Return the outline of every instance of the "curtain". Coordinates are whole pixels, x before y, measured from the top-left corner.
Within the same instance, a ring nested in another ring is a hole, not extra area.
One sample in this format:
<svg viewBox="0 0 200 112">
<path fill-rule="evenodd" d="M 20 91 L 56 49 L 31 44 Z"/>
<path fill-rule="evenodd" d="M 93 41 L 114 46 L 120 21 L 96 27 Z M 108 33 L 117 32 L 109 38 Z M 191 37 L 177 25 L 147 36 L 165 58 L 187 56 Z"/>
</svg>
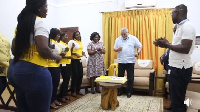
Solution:
<svg viewBox="0 0 200 112">
<path fill-rule="evenodd" d="M 158 76 L 161 76 L 163 67 L 160 63 L 160 56 L 167 50 L 165 49 L 156 47 L 153 45 L 153 41 L 158 38 L 163 37 L 167 38 L 168 39 L 170 43 L 171 42 L 173 35 L 173 24 L 171 16 L 172 9 L 148 9 L 144 10 L 134 10 L 130 11 L 112 12 L 106 12 L 102 14 L 103 32 L 103 40 L 105 47 L 106 53 L 104 56 L 105 67 L 108 68 L 110 64 L 112 64 L 115 58 L 116 60 L 117 56 L 117 53 L 113 51 L 115 40 L 116 38 L 120 36 L 120 29 L 123 27 L 127 27 L 129 32 L 129 34 L 136 36 L 139 40 L 142 43 L 143 47 L 142 51 L 139 56 L 138 59 L 150 59 L 154 61 L 154 69 L 155 69 Z"/>
</svg>

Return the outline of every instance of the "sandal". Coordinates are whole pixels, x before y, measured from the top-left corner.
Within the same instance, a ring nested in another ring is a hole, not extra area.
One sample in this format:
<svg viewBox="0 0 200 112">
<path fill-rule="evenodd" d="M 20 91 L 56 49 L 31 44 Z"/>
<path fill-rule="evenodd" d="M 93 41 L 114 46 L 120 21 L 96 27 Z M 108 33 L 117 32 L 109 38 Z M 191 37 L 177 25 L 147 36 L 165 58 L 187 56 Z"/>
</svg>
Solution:
<svg viewBox="0 0 200 112">
<path fill-rule="evenodd" d="M 66 100 L 71 100 L 70 97 L 66 96 L 65 97 Z"/>
<path fill-rule="evenodd" d="M 59 101 L 63 103 L 67 103 L 66 99 L 64 98 L 66 97 L 61 97 L 63 98 L 58 98 Z"/>
<path fill-rule="evenodd" d="M 54 104 L 56 103 L 51 103 L 50 106 L 51 109 L 57 109 L 58 107 L 58 106 Z"/>
<path fill-rule="evenodd" d="M 55 105 L 59 106 L 63 105 L 61 103 L 56 100 L 54 101 Z"/>
</svg>

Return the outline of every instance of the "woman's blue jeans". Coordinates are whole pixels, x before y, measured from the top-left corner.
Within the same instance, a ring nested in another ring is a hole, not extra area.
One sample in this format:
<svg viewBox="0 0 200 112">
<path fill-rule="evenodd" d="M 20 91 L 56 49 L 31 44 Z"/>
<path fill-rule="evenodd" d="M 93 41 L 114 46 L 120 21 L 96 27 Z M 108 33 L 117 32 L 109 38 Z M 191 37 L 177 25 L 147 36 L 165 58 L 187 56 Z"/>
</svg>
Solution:
<svg viewBox="0 0 200 112">
<path fill-rule="evenodd" d="M 9 82 L 13 85 L 16 92 L 17 102 L 17 107 L 19 112 L 49 112 L 51 100 L 52 92 L 52 80 L 51 75 L 48 69 L 45 67 L 40 66 L 29 62 L 23 61 L 19 61 L 15 63 L 12 60 L 8 69 L 8 76 Z"/>
</svg>

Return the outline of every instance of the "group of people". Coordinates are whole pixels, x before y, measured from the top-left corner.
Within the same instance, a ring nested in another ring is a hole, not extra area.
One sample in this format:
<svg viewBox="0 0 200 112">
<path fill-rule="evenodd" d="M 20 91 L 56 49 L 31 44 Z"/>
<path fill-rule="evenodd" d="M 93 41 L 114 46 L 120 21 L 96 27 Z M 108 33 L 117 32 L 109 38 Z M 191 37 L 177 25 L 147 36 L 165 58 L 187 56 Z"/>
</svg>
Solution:
<svg viewBox="0 0 200 112">
<path fill-rule="evenodd" d="M 66 102 L 69 100 L 68 93 L 68 88 L 70 77 L 71 79 L 71 96 L 76 97 L 76 95 L 84 95 L 80 92 L 83 75 L 83 69 L 81 60 L 81 56 L 85 56 L 85 52 L 83 52 L 83 45 L 81 39 L 80 31 L 75 31 L 73 34 L 73 41 L 72 45 L 67 45 L 68 39 L 67 34 L 59 31 L 59 29 L 53 28 L 49 32 L 42 19 L 47 17 L 47 0 L 26 0 L 26 6 L 17 17 L 18 23 L 16 29 L 16 34 L 13 40 L 11 49 L 14 59 L 10 61 L 10 64 L 8 70 L 8 80 L 15 88 L 17 100 L 17 106 L 20 112 L 49 112 L 50 107 L 57 108 L 62 102 Z M 192 74 L 192 65 L 190 57 L 195 40 L 195 31 L 193 27 L 189 22 L 187 18 L 187 7 L 183 4 L 176 6 L 172 13 L 172 19 L 174 24 L 178 24 L 171 44 L 164 38 L 159 38 L 154 41 L 154 44 L 159 47 L 170 49 L 169 56 L 169 68 L 168 72 L 170 76 L 169 80 L 171 100 L 171 108 L 173 112 L 186 112 L 186 107 L 184 104 L 185 93 Z M 134 68 L 135 60 L 142 50 L 142 45 L 136 37 L 129 34 L 127 28 L 121 28 L 121 36 L 115 40 L 114 51 L 118 53 L 118 76 L 123 78 L 125 70 L 127 71 L 127 97 L 130 98 L 132 93 L 134 78 Z M 105 75 L 106 73 L 104 65 L 103 56 L 106 52 L 103 43 L 99 41 L 100 37 L 99 33 L 93 32 L 90 37 L 91 42 L 88 44 L 87 49 L 89 55 L 87 67 L 87 75 L 90 79 L 91 85 L 91 93 L 93 94 L 101 92 L 98 85 L 94 83 L 95 78 L 101 75 Z M 0 73 L 5 73 L 4 67 L 8 66 L 9 61 L 1 63 L 0 68 Z M 60 79 L 60 74 L 62 75 L 63 81 L 61 85 L 59 93 L 57 95 L 57 91 Z M 0 76 L 0 82 L 7 81 Z M 118 95 L 122 94 L 121 87 L 118 91 Z M 0 93 L 2 90 L 2 85 L 0 85 Z"/>
<path fill-rule="evenodd" d="M 67 102 L 67 100 L 70 100 L 68 96 L 68 88 L 70 77 L 71 79 L 71 96 L 76 97 L 76 95 L 84 95 L 80 92 L 83 75 L 83 69 L 81 59 L 81 57 L 85 56 L 85 52 L 83 52 L 83 45 L 81 40 L 81 36 L 79 31 L 75 31 L 73 34 L 73 40 L 71 45 L 66 44 L 69 41 L 66 33 L 60 32 L 60 30 L 56 28 L 52 28 L 49 32 L 44 23 L 42 18 L 46 18 L 47 12 L 47 0 L 26 0 L 26 6 L 21 12 L 18 16 L 18 22 L 15 36 L 12 42 L 11 50 L 14 57 L 10 62 L 8 70 L 8 79 L 15 89 L 16 93 L 18 110 L 21 112 L 49 112 L 50 107 L 53 108 L 58 108 L 62 102 Z M 101 75 L 105 75 L 105 69 L 103 59 L 103 54 L 105 53 L 105 49 L 103 43 L 99 41 L 101 36 L 96 32 L 92 33 L 90 38 L 91 42 L 89 44 L 87 48 L 89 56 L 88 60 L 88 64 L 87 75 L 91 81 L 92 89 L 91 91 L 94 95 L 95 91 L 100 93 L 100 90 L 98 84 L 96 84 L 96 88 L 94 92 L 94 79 Z M 63 81 L 61 85 L 59 93 L 57 94 L 58 90 L 58 86 L 60 81 L 60 74 L 62 75 Z"/>
</svg>

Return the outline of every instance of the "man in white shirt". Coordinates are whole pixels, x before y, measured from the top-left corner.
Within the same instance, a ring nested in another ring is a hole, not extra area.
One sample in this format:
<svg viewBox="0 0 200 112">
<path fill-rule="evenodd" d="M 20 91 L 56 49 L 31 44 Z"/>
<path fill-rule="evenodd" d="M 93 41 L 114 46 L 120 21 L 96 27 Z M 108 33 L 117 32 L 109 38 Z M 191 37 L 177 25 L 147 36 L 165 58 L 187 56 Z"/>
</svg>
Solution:
<svg viewBox="0 0 200 112">
<path fill-rule="evenodd" d="M 171 98 L 172 112 L 186 112 L 187 109 L 185 104 L 184 103 L 187 86 L 190 80 L 191 80 L 192 70 L 192 64 L 190 55 L 192 54 L 195 42 L 196 34 L 194 27 L 191 24 L 187 18 L 187 6 L 186 6 L 182 4 L 177 6 L 176 6 L 174 10 L 172 12 L 172 19 L 174 24 L 177 24 L 177 28 L 173 38 L 173 40 L 171 44 L 164 38 L 160 38 L 155 40 L 154 43 L 156 46 L 164 48 L 168 48 L 170 49 L 169 58 L 169 64 L 170 68 L 168 72 L 170 74 L 169 77 L 169 85 L 171 92 Z"/>
<path fill-rule="evenodd" d="M 124 77 L 125 69 L 127 72 L 127 79 L 128 77 L 127 86 L 127 97 L 130 98 L 132 94 L 133 83 L 134 79 L 134 70 L 135 58 L 139 55 L 140 51 L 141 53 L 142 45 L 136 37 L 132 35 L 128 34 L 128 29 L 126 28 L 122 28 L 121 31 L 121 36 L 119 37 L 115 40 L 114 51 L 117 52 L 118 52 L 118 76 L 120 77 Z M 121 89 L 118 89 L 118 95 L 120 96 L 122 93 Z M 138 51 L 135 51 L 135 48 L 138 48 Z"/>
</svg>

